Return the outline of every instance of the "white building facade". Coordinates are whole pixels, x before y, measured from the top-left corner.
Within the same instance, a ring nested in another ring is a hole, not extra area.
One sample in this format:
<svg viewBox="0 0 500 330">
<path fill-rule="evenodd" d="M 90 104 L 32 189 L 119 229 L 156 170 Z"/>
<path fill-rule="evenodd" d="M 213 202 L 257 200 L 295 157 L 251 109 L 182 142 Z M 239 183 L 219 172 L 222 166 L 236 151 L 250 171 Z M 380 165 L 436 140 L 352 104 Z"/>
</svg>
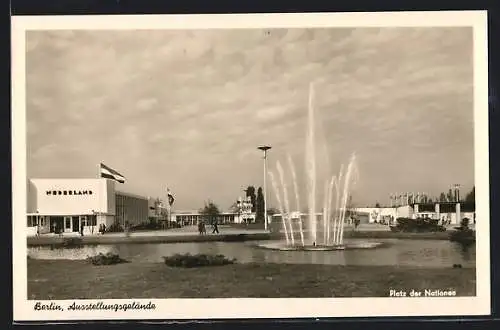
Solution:
<svg viewBox="0 0 500 330">
<path fill-rule="evenodd" d="M 177 211 L 172 214 L 172 221 L 176 222 L 182 226 L 191 226 L 198 225 L 202 221 L 206 223 L 209 222 L 206 215 L 196 211 Z M 212 217 L 219 224 L 225 224 L 238 223 L 237 218 L 238 220 L 238 216 L 236 213 L 228 212 L 221 212 L 221 213 Z"/>
<path fill-rule="evenodd" d="M 72 179 L 30 179 L 28 183 L 27 210 L 27 235 L 51 233 L 82 233 L 86 235 L 98 234 L 101 224 L 109 228 L 113 224 L 133 226 L 148 221 L 148 198 L 117 191 L 115 181 L 103 178 Z"/>
<path fill-rule="evenodd" d="M 475 221 L 475 209 L 473 204 L 467 203 L 443 202 L 441 203 L 416 204 L 405 205 L 394 207 L 364 207 L 354 208 L 353 210 L 361 221 L 361 223 L 377 223 L 390 224 L 390 219 L 394 220 L 398 218 L 419 218 L 426 217 L 440 221 L 440 223 L 458 225 L 463 218 L 468 218 L 471 222 L 471 223 Z"/>
<path fill-rule="evenodd" d="M 439 220 L 440 224 L 449 225 L 459 225 L 462 219 L 468 218 L 471 224 L 475 223 L 475 209 L 473 204 L 469 203 L 460 203 L 449 202 L 445 203 L 414 204 L 391 207 L 357 207 L 350 210 L 353 214 L 355 218 L 359 220 L 361 224 L 375 223 L 389 225 L 396 224 L 397 218 L 429 218 Z M 294 212 L 290 215 L 293 221 L 299 221 L 300 218 L 305 227 L 308 223 L 308 213 L 303 213 Z M 281 223 L 281 214 L 276 214 L 272 216 L 272 223 Z M 323 214 L 318 212 L 316 216 L 318 223 L 322 222 Z M 346 215 L 345 222 L 350 225 L 353 219 Z"/>
</svg>

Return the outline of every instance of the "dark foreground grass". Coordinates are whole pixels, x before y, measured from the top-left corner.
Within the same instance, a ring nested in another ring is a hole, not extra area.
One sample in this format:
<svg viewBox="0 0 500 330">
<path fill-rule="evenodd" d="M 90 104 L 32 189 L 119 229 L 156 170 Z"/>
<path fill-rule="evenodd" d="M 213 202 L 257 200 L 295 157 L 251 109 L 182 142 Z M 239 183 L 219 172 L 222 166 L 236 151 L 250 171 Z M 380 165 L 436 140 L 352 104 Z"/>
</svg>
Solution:
<svg viewBox="0 0 500 330">
<path fill-rule="evenodd" d="M 259 264 L 236 264 L 218 267 L 184 268 L 172 268 L 160 263 L 129 263 L 110 266 L 94 266 L 82 261 L 50 261 L 28 259 L 28 299 L 101 299 L 124 298 L 201 298 L 258 297 L 387 297 L 390 289 L 401 290 L 422 289 L 456 290 L 458 296 L 475 296 L 475 268 L 443 269 L 427 269 L 395 267 L 303 265 Z"/>
</svg>

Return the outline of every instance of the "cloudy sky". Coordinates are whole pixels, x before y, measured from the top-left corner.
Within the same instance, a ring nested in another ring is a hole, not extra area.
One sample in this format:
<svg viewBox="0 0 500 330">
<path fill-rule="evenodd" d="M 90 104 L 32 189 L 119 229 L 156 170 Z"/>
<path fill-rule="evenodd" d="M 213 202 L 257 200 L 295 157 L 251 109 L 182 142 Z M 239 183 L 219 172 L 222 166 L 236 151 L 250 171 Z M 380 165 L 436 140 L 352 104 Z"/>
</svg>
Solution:
<svg viewBox="0 0 500 330">
<path fill-rule="evenodd" d="M 286 155 L 290 154 L 295 162 L 300 189 L 305 196 L 304 171 L 309 83 L 314 82 L 318 168 L 321 176 L 336 174 L 354 151 L 357 155 L 359 179 L 353 192 L 353 201 L 357 204 L 387 203 L 391 192 L 422 191 L 434 194 L 447 190 L 452 183 L 462 183 L 464 193 L 472 187 L 474 166 L 473 139 L 472 30 L 468 28 L 334 28 L 320 29 L 141 31 L 32 31 L 27 33 L 27 105 L 28 177 L 96 177 L 98 165 L 101 161 L 125 175 L 128 182 L 119 189 L 149 196 L 165 196 L 165 186 L 169 186 L 176 196 L 176 209 L 197 209 L 210 198 L 226 210 L 247 185 L 261 186 L 263 182 L 262 155 L 255 147 L 264 143 L 274 147 L 269 154 L 269 169 L 275 170 L 277 160 L 288 170 Z M 270 206 L 275 206 L 272 192 L 269 188 Z"/>
</svg>

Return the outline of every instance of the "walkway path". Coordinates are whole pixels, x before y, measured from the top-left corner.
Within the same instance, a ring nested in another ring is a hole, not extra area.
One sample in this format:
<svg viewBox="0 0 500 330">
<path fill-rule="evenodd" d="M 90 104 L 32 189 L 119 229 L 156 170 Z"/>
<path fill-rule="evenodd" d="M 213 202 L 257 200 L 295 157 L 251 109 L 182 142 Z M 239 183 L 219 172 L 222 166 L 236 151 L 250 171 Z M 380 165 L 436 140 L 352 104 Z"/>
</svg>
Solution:
<svg viewBox="0 0 500 330">
<path fill-rule="evenodd" d="M 186 236 L 199 235 L 197 226 L 187 226 L 180 228 L 176 228 L 161 230 L 145 230 L 130 232 L 128 236 L 130 237 L 156 237 L 167 236 L 171 237 L 176 236 Z M 264 234 L 269 232 L 264 230 L 246 229 L 234 228 L 222 225 L 218 227 L 219 230 L 219 234 L 212 234 L 212 227 L 207 227 L 207 235 L 229 235 L 252 234 Z M 124 232 L 118 232 L 114 233 L 113 232 L 102 235 L 101 234 L 95 235 L 88 235 L 91 236 L 123 237 L 127 236 Z M 78 232 L 63 233 L 63 237 L 81 237 Z M 59 235 L 51 233 L 49 234 L 43 234 L 42 237 L 59 237 Z"/>
<path fill-rule="evenodd" d="M 211 226 L 207 227 L 207 234 L 200 236 L 196 226 L 188 226 L 180 228 L 164 230 L 156 230 L 131 232 L 127 235 L 126 233 L 111 233 L 81 236 L 77 233 L 66 233 L 62 237 L 56 234 L 44 234 L 40 236 L 29 236 L 27 239 L 27 245 L 50 245 L 63 243 L 68 237 L 80 237 L 83 244 L 107 244 L 130 243 L 165 243 L 188 242 L 219 241 L 234 241 L 257 240 L 264 240 L 282 237 L 283 233 L 271 233 L 262 229 L 255 229 L 235 228 L 230 226 L 222 225 L 219 228 L 219 234 L 212 234 Z M 355 231 L 352 225 L 346 226 L 344 232 L 346 237 L 373 238 L 407 238 L 448 239 L 449 232 L 429 233 L 395 233 L 391 232 L 389 226 L 377 224 L 362 224 Z M 450 226 L 449 230 L 452 230 L 454 226 Z M 307 230 L 305 234 L 307 237 Z"/>
<path fill-rule="evenodd" d="M 240 229 L 223 226 L 219 226 L 219 234 L 212 234 L 211 228 L 207 228 L 207 234 L 201 236 L 198 232 L 196 226 L 190 226 L 176 229 L 132 232 L 128 234 L 122 232 L 118 233 L 111 233 L 80 236 L 78 233 L 68 233 L 61 236 L 57 234 L 45 234 L 38 236 L 29 236 L 26 243 L 31 246 L 51 245 L 64 243 L 69 238 L 79 238 L 82 244 L 108 244 L 131 243 L 165 243 L 188 242 L 219 241 L 265 240 L 271 238 L 271 234 L 263 230 L 252 230 Z"/>
</svg>

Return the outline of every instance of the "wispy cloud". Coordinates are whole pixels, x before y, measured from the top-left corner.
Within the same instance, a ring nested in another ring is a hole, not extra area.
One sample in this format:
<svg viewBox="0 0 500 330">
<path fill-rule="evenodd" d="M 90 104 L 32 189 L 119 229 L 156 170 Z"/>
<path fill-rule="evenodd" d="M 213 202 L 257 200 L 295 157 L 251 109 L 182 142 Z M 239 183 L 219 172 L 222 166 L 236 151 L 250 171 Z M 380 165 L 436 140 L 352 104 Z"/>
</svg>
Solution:
<svg viewBox="0 0 500 330">
<path fill-rule="evenodd" d="M 321 159 L 329 162 L 333 174 L 354 150 L 359 156 L 362 181 L 357 185 L 355 196 L 360 203 L 386 200 L 389 192 L 415 189 L 438 193 L 451 183 L 460 182 L 466 187 L 473 183 L 472 30 L 465 28 L 374 28 L 352 29 L 333 29 L 217 30 L 167 31 L 31 31 L 27 33 L 28 176 L 95 176 L 95 163 L 106 160 L 128 175 L 126 189 L 149 195 L 162 195 L 166 184 L 176 190 L 179 208 L 198 208 L 208 196 L 227 208 L 246 185 L 262 185 L 261 155 L 255 146 L 263 143 L 271 144 L 270 163 L 280 159 L 284 162 L 287 152 L 294 156 L 299 177 L 303 166 L 309 81 L 316 81 L 316 108 Z"/>
</svg>

